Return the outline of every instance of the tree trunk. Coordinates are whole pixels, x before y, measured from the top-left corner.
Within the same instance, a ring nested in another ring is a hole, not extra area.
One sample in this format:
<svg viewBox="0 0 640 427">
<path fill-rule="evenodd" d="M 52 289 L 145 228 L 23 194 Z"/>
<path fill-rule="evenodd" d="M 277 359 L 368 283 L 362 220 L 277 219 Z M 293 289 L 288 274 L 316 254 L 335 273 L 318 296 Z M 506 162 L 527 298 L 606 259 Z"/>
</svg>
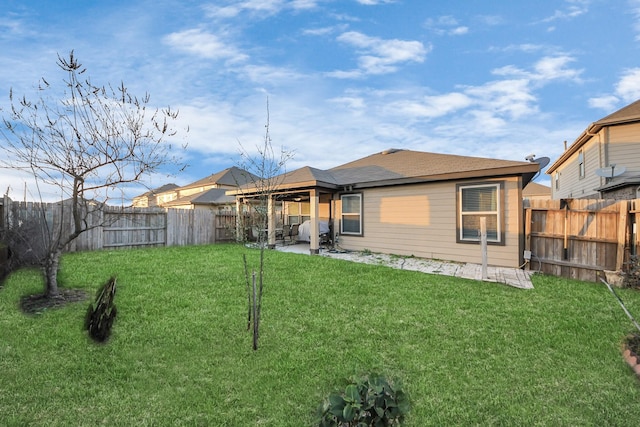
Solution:
<svg viewBox="0 0 640 427">
<path fill-rule="evenodd" d="M 57 279 L 57 274 L 59 267 L 60 258 L 62 253 L 60 249 L 55 249 L 47 255 L 43 268 L 44 272 L 45 284 L 45 293 L 48 298 L 52 298 L 58 296 L 59 294 Z"/>
<path fill-rule="evenodd" d="M 253 349 L 256 350 L 258 349 L 258 330 L 259 326 L 257 317 L 257 313 L 258 307 L 256 299 L 256 276 L 254 271 L 252 279 L 253 289 Z"/>
</svg>

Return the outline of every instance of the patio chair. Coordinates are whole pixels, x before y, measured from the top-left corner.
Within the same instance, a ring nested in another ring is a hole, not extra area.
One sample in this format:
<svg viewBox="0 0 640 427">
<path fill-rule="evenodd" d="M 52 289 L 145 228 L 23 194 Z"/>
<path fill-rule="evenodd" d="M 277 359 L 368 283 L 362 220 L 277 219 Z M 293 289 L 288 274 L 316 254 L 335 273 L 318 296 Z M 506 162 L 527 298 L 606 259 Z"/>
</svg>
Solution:
<svg viewBox="0 0 640 427">
<path fill-rule="evenodd" d="M 294 224 L 290 226 L 289 232 L 288 234 L 290 243 L 293 244 L 296 242 L 298 234 L 299 224 Z"/>
<path fill-rule="evenodd" d="M 289 236 L 291 226 L 287 224 L 284 224 L 281 230 L 277 231 L 276 239 L 277 241 L 279 236 L 282 241 L 284 245 L 285 244 L 287 239 Z"/>
</svg>

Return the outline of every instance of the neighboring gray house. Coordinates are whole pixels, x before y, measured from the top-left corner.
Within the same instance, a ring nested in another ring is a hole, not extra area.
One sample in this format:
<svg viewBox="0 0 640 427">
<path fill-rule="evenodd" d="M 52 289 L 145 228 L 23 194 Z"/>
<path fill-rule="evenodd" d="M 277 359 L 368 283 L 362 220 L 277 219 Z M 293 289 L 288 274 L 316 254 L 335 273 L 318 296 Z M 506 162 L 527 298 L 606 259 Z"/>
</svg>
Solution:
<svg viewBox="0 0 640 427">
<path fill-rule="evenodd" d="M 640 100 L 639 100 L 589 125 L 580 135 L 546 171 L 551 177 L 552 199 L 580 198 L 629 199 L 640 198 Z"/>
</svg>

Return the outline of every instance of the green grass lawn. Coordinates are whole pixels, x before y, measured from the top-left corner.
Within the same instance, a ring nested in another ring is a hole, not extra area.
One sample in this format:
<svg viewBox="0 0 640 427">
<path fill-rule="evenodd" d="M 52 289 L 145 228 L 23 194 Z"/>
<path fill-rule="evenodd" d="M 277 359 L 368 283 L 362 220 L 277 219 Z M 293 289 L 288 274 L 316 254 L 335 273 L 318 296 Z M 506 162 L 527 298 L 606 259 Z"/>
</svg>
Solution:
<svg viewBox="0 0 640 427">
<path fill-rule="evenodd" d="M 85 288 L 92 293 L 114 273 L 118 278 L 118 315 L 110 341 L 104 346 L 91 343 L 82 327 L 88 301 L 27 317 L 17 309 L 21 296 L 42 291 L 39 272 L 27 269 L 13 274 L 0 291 L 0 424 L 9 426 L 76 425 L 311 426 L 321 399 L 360 375 L 374 370 L 402 381 L 412 403 L 407 426 L 478 425 L 633 425 L 640 417 L 640 383 L 621 358 L 620 343 L 633 326 L 604 285 L 540 276 L 533 277 L 535 289 L 525 291 L 505 286 L 325 258 L 268 251 L 260 349 L 254 353 L 246 326 L 247 303 L 242 261 L 243 252 L 256 267 L 259 252 L 234 245 L 77 253 L 64 256 L 59 280 L 68 288 Z M 631 312 L 640 318 L 640 292 L 620 290 Z"/>
</svg>

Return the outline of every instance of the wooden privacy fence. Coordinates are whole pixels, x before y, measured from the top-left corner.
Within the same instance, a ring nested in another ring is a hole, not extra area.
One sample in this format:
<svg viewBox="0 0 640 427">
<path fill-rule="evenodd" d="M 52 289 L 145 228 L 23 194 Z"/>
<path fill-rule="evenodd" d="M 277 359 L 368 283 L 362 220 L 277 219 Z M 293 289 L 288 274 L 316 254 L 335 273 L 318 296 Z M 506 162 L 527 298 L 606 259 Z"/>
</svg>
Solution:
<svg viewBox="0 0 640 427">
<path fill-rule="evenodd" d="M 124 208 L 106 206 L 99 209 L 89 206 L 88 210 L 95 209 L 86 216 L 88 229 L 64 249 L 70 252 L 78 251 L 121 248 L 122 249 L 144 247 L 198 245 L 234 240 L 236 215 L 218 214 L 211 210 L 201 209 Z M 2 217 L 0 225 L 10 228 L 29 221 L 46 222 L 52 233 L 56 230 L 62 230 L 64 235 L 72 230 L 73 222 L 70 207 L 59 204 L 11 201 L 5 198 L 2 208 Z"/>
<path fill-rule="evenodd" d="M 603 271 L 622 271 L 626 269 L 630 254 L 637 254 L 638 246 L 638 236 L 636 231 L 637 217 L 640 200 L 615 200 L 567 199 L 565 200 L 525 200 L 525 215 L 525 259 L 529 250 L 531 255 L 530 269 L 553 275 L 590 281 L 598 281 Z"/>
</svg>

